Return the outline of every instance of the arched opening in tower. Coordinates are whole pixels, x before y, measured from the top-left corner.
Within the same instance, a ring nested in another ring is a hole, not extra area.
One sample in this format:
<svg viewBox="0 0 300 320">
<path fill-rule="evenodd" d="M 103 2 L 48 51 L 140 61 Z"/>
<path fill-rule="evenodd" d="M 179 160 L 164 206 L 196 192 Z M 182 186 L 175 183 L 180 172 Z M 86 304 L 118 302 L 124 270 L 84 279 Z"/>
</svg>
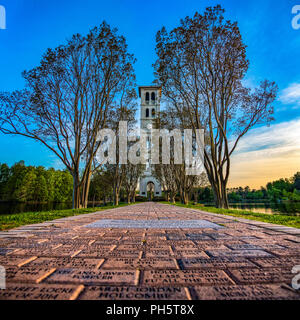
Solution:
<svg viewBox="0 0 300 320">
<path fill-rule="evenodd" d="M 150 97 L 149 92 L 146 92 L 145 96 L 145 100 L 148 105 L 149 103 Z"/>
<path fill-rule="evenodd" d="M 155 92 L 152 92 L 151 95 L 151 101 L 153 105 L 155 102 L 156 97 L 155 96 Z"/>
<path fill-rule="evenodd" d="M 149 181 L 147 184 L 147 197 L 149 201 L 152 201 L 154 197 L 155 186 L 153 182 Z"/>
</svg>

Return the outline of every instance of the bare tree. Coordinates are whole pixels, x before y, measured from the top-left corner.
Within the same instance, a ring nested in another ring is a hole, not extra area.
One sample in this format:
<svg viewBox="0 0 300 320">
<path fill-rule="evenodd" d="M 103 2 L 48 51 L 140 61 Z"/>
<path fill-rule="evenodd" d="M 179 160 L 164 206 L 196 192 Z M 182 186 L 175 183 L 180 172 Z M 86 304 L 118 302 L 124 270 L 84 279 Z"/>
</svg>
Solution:
<svg viewBox="0 0 300 320">
<path fill-rule="evenodd" d="M 101 142 L 97 140 L 98 131 L 105 127 L 109 110 L 114 108 L 116 104 L 121 98 L 121 93 L 130 91 L 133 87 L 135 78 L 133 70 L 134 57 L 127 53 L 127 46 L 124 37 L 118 35 L 116 29 L 111 29 L 109 25 L 104 22 L 100 26 L 93 29 L 85 36 L 76 34 L 66 44 L 53 49 L 49 49 L 43 57 L 39 66 L 23 73 L 26 83 L 26 90 L 0 94 L 0 131 L 5 134 L 21 135 L 38 141 L 52 151 L 62 162 L 73 176 L 74 185 L 73 192 L 73 208 L 86 207 L 93 160 Z"/>
<path fill-rule="evenodd" d="M 183 161 L 181 164 L 176 164 L 174 160 L 175 143 L 174 139 L 170 139 L 170 164 L 164 164 L 154 165 L 154 171 L 155 175 L 167 192 L 170 198 L 171 202 L 175 202 L 175 196 L 179 191 L 181 203 L 187 204 L 189 200 L 189 196 L 193 187 L 198 183 L 199 177 L 196 175 L 187 175 L 186 173 L 187 165 L 184 158 L 184 145 L 182 148 L 182 154 L 181 154 Z M 189 119 L 187 112 L 179 112 L 174 106 L 169 104 L 160 114 L 160 120 L 158 125 L 162 129 L 167 129 L 170 131 L 174 129 L 180 129 L 183 142 L 184 133 L 184 129 L 188 127 Z M 162 141 L 160 141 L 160 149 L 162 152 Z M 160 156 L 160 163 L 162 163 L 162 156 Z"/>
<path fill-rule="evenodd" d="M 135 202 L 135 194 L 137 187 L 139 179 L 141 175 L 145 168 L 144 169 L 145 166 L 141 164 L 134 165 L 134 164 L 129 163 L 123 167 L 124 171 L 124 187 L 126 191 L 127 197 L 127 203 Z"/>
<path fill-rule="evenodd" d="M 116 133 L 116 162 L 118 162 L 114 165 L 108 164 L 104 166 L 106 171 L 108 170 L 113 182 L 115 185 L 113 188 L 114 199 L 114 204 L 118 205 L 119 201 L 119 194 L 122 183 L 124 177 L 122 166 L 119 162 L 119 138 L 118 134 L 119 124 L 120 121 L 127 121 L 128 134 L 132 128 L 136 121 L 135 119 L 136 107 L 136 99 L 137 97 L 135 89 L 133 87 L 133 78 L 128 78 L 127 81 L 131 83 L 124 82 L 122 87 L 119 93 L 119 98 L 109 110 L 106 122 L 106 126 L 111 129 Z M 103 171 L 103 163 L 97 163 L 94 157 L 94 161 L 86 168 L 86 178 L 82 195 L 83 198 L 82 201 L 87 204 L 89 187 L 92 174 L 96 172 L 100 167 Z M 117 199 L 116 196 L 116 191 L 117 193 Z M 127 139 L 127 135 L 125 138 Z"/>
<path fill-rule="evenodd" d="M 116 134 L 116 164 L 107 164 L 104 166 L 110 175 L 113 189 L 113 199 L 114 205 L 119 205 L 119 197 L 122 186 L 126 177 L 126 166 L 128 165 L 121 162 L 119 151 L 120 141 L 120 133 L 119 129 L 120 121 L 126 121 L 127 125 L 126 140 L 127 137 L 134 128 L 136 121 L 135 117 L 136 109 L 136 94 L 135 90 L 133 90 L 121 100 L 116 108 L 111 111 L 110 120 L 108 121 L 108 125 Z M 129 146 L 130 144 L 126 145 Z"/>
<path fill-rule="evenodd" d="M 157 178 L 161 185 L 164 191 L 167 202 L 168 201 L 175 203 L 175 198 L 178 191 L 177 185 L 176 182 L 175 170 L 176 170 L 173 159 L 171 159 L 170 164 L 161 164 L 153 165 L 153 175 Z"/>
<path fill-rule="evenodd" d="M 249 62 L 246 58 L 246 51 L 236 22 L 224 21 L 223 10 L 219 5 L 213 8 L 207 8 L 203 15 L 196 13 L 193 18 L 187 17 L 181 21 L 180 26 L 168 32 L 163 27 L 157 34 L 156 51 L 158 58 L 154 66 L 157 84 L 161 85 L 163 94 L 177 111 L 177 115 L 184 114 L 189 116 L 189 127 L 195 129 L 204 129 L 205 137 L 204 164 L 214 195 L 216 206 L 228 208 L 228 203 L 226 189 L 230 172 L 230 159 L 240 139 L 256 124 L 269 123 L 273 120 L 273 109 L 271 105 L 276 96 L 277 88 L 275 82 L 263 81 L 257 89 L 251 90 L 243 85 L 242 81 L 248 69 Z"/>
<path fill-rule="evenodd" d="M 208 186 L 209 185 L 209 181 L 206 173 L 204 172 L 199 175 L 197 180 L 194 185 L 192 190 L 194 199 L 194 204 L 197 204 L 198 202 L 199 188 L 203 188 Z"/>
<path fill-rule="evenodd" d="M 196 175 L 187 175 L 186 172 L 186 166 L 184 162 L 183 164 L 175 166 L 175 179 L 180 196 L 181 203 L 186 204 L 188 204 L 189 200 L 189 196 L 194 187 L 197 185 L 198 180 L 198 176 Z"/>
</svg>

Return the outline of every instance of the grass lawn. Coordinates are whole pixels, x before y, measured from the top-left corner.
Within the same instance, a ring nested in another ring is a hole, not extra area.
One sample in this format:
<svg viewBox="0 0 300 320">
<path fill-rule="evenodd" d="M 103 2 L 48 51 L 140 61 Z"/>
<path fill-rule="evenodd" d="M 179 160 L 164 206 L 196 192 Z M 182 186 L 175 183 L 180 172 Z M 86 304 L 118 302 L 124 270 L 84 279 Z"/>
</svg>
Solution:
<svg viewBox="0 0 300 320">
<path fill-rule="evenodd" d="M 127 203 L 122 203 L 117 206 L 109 205 L 101 207 L 88 208 L 82 209 L 53 210 L 49 211 L 33 212 L 29 212 L 14 214 L 4 215 L 0 215 L 0 229 L 1 231 L 10 229 L 18 227 L 24 225 L 34 224 L 66 217 L 79 215 L 84 214 L 92 213 L 98 211 L 115 208 L 128 205 Z"/>
<path fill-rule="evenodd" d="M 274 215 L 269 214 L 257 213 L 249 211 L 244 210 L 232 209 L 221 209 L 213 207 L 204 207 L 198 204 L 194 205 L 195 204 L 190 204 L 186 205 L 179 203 L 174 204 L 174 205 L 187 208 L 198 209 L 203 211 L 232 216 L 239 217 L 251 220 L 255 220 L 269 223 L 281 225 L 288 226 L 296 228 L 300 228 L 300 216 L 294 216 L 278 214 L 272 214 Z M 167 202 L 161 202 L 167 204 L 172 204 Z"/>
</svg>

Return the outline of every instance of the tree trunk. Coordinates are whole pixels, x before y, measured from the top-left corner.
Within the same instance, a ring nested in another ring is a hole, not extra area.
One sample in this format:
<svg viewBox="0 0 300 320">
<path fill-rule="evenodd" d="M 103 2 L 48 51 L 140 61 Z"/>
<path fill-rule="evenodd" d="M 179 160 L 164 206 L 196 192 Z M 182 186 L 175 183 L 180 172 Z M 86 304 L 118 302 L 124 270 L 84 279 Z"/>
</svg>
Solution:
<svg viewBox="0 0 300 320">
<path fill-rule="evenodd" d="M 169 193 L 168 191 L 165 191 L 165 201 L 169 202 L 170 198 Z"/>
<path fill-rule="evenodd" d="M 180 200 L 183 205 L 185 202 L 185 193 L 183 188 L 181 188 L 180 193 Z"/>
<path fill-rule="evenodd" d="M 184 191 L 180 190 L 180 200 L 183 205 L 184 203 L 184 199 L 183 192 Z"/>
<path fill-rule="evenodd" d="M 90 186 L 92 172 L 90 170 L 87 176 L 86 180 L 84 184 L 85 188 L 83 190 L 83 200 L 82 204 L 84 208 L 87 208 L 88 202 L 88 198 Z"/>
<path fill-rule="evenodd" d="M 198 189 L 195 189 L 194 192 L 194 204 L 197 204 L 198 202 Z"/>
<path fill-rule="evenodd" d="M 171 194 L 170 199 L 171 199 L 171 203 L 175 204 L 176 203 L 175 198 L 175 194 Z"/>
<path fill-rule="evenodd" d="M 229 207 L 227 193 L 226 187 L 226 183 L 224 182 L 223 181 L 221 185 L 222 193 L 222 200 L 224 205 L 223 208 L 228 209 Z"/>
<path fill-rule="evenodd" d="M 188 195 L 186 191 L 182 186 L 180 192 L 181 203 L 184 204 L 188 204 Z"/>
<path fill-rule="evenodd" d="M 213 181 L 212 186 L 212 188 L 214 196 L 215 204 L 217 208 L 222 208 L 227 209 L 229 208 L 225 182 L 221 181 L 218 183 L 215 181 Z"/>
<path fill-rule="evenodd" d="M 189 200 L 188 193 L 184 191 L 184 192 L 183 196 L 184 204 L 188 204 Z"/>
<path fill-rule="evenodd" d="M 115 197 L 114 205 L 117 205 L 115 206 L 119 205 L 119 194 L 120 193 L 116 192 Z"/>
<path fill-rule="evenodd" d="M 117 206 L 118 204 L 119 206 L 119 191 L 116 187 L 113 192 L 113 205 Z"/>
<path fill-rule="evenodd" d="M 73 190 L 72 203 L 72 207 L 73 209 L 77 209 L 81 208 L 81 204 L 80 190 L 79 178 L 77 173 L 74 173 L 73 176 Z"/>
</svg>

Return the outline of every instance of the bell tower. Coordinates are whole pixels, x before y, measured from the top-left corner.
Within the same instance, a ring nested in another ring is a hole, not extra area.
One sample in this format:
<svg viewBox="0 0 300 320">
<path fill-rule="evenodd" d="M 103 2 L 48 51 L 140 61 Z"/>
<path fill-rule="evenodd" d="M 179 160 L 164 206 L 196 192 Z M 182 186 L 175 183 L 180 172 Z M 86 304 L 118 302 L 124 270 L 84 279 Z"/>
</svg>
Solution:
<svg viewBox="0 0 300 320">
<path fill-rule="evenodd" d="M 151 129 L 155 127 L 155 121 L 158 117 L 160 110 L 161 87 L 157 86 L 139 86 L 139 97 L 141 98 L 140 119 L 140 127 L 146 132 L 147 146 L 147 150 L 148 154 L 146 168 L 141 176 L 140 181 L 140 196 L 147 197 L 147 187 L 149 183 L 154 183 L 154 196 L 161 196 L 161 186 L 159 182 L 152 174 L 151 164 L 150 160 L 151 138 Z"/>
<path fill-rule="evenodd" d="M 160 111 L 161 88 L 157 86 L 143 86 L 139 87 L 139 96 L 141 99 L 141 110 L 140 108 L 141 116 L 141 128 L 145 130 L 149 130 L 148 126 L 149 124 L 153 126 L 154 122 L 153 120 L 157 119 L 157 117 Z"/>
</svg>

